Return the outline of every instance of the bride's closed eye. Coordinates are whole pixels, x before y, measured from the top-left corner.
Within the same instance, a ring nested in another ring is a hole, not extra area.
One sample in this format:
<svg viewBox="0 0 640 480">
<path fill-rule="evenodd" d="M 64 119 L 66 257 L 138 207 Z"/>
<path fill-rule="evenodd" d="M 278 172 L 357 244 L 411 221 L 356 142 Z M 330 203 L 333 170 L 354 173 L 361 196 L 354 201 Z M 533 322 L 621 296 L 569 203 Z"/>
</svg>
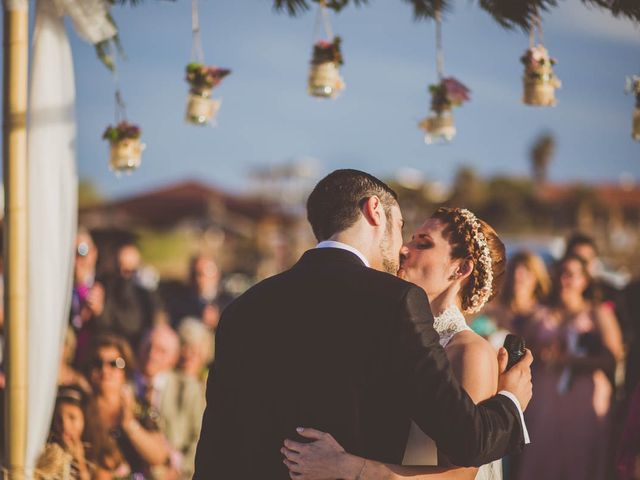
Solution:
<svg viewBox="0 0 640 480">
<path fill-rule="evenodd" d="M 419 249 L 429 249 L 433 247 L 435 243 L 431 240 L 423 237 L 423 238 L 418 239 L 416 242 L 416 247 Z"/>
</svg>

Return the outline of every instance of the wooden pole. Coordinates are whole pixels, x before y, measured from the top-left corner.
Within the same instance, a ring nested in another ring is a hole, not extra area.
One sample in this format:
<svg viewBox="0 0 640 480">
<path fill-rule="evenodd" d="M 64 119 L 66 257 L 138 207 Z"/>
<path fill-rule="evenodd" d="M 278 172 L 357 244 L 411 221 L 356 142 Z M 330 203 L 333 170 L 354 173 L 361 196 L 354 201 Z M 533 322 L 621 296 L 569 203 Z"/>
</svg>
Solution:
<svg viewBox="0 0 640 480">
<path fill-rule="evenodd" d="M 5 446 L 4 465 L 10 479 L 21 480 L 33 476 L 25 472 L 27 421 L 27 300 L 28 279 L 27 248 L 28 243 L 27 216 L 27 135 L 26 124 L 28 77 L 28 0 L 4 0 L 3 31 L 3 165 L 5 193 L 4 246 L 5 272 L 5 301 L 4 306 L 6 333 L 5 371 L 6 375 L 5 408 Z"/>
</svg>

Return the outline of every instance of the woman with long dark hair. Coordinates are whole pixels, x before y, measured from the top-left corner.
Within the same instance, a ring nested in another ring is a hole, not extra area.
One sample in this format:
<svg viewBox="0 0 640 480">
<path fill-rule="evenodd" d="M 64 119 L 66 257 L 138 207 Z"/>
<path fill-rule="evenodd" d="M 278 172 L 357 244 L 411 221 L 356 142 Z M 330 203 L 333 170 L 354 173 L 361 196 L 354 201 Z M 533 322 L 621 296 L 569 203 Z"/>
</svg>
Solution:
<svg viewBox="0 0 640 480">
<path fill-rule="evenodd" d="M 586 262 L 578 256 L 570 255 L 558 262 L 549 306 L 535 315 L 524 333 L 537 360 L 533 372 L 535 394 L 526 413 L 527 424 L 535 441 L 525 449 L 522 459 L 519 480 L 537 479 L 596 480 L 605 478 L 610 420 L 609 416 L 612 388 L 609 378 L 623 353 L 622 339 L 618 324 L 610 309 L 594 300 L 592 294 L 592 282 Z"/>
</svg>

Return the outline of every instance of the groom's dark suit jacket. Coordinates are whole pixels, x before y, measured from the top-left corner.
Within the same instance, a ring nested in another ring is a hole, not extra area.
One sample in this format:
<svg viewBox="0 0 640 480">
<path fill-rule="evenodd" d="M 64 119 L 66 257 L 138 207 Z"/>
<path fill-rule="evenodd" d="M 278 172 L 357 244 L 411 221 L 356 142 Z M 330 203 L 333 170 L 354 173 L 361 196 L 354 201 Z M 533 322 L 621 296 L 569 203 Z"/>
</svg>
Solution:
<svg viewBox="0 0 640 480">
<path fill-rule="evenodd" d="M 197 453 L 194 480 L 289 479 L 280 451 L 285 438 L 298 439 L 295 427 L 313 427 L 331 433 L 347 451 L 382 461 L 401 463 L 411 419 L 436 441 L 439 448 L 457 465 L 481 465 L 522 447 L 522 432 L 516 407 L 508 397 L 499 395 L 476 406 L 454 378 L 443 349 L 439 344 L 427 298 L 423 290 L 394 276 L 367 268 L 357 256 L 345 250 L 329 248 L 309 250 L 290 270 L 259 283 L 227 307 L 222 316 L 216 337 L 215 359 L 207 383 L 207 401 Z"/>
</svg>

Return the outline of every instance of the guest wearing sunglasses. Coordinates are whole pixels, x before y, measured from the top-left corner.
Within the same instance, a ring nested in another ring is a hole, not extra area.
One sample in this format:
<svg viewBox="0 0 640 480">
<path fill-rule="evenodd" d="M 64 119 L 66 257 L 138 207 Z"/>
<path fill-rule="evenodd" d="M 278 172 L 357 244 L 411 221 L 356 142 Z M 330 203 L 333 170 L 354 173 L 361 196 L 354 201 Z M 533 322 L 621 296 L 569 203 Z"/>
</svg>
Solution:
<svg viewBox="0 0 640 480">
<path fill-rule="evenodd" d="M 166 464 L 170 458 L 167 440 L 157 427 L 157 413 L 147 405 L 137 402 L 130 384 L 134 369 L 132 351 L 125 339 L 111 335 L 96 337 L 88 367 L 88 375 L 94 394 L 87 407 L 87 432 L 98 467 L 97 479 L 109 479 L 119 477 L 136 478 L 136 474 L 148 478 L 152 466 Z"/>
</svg>

